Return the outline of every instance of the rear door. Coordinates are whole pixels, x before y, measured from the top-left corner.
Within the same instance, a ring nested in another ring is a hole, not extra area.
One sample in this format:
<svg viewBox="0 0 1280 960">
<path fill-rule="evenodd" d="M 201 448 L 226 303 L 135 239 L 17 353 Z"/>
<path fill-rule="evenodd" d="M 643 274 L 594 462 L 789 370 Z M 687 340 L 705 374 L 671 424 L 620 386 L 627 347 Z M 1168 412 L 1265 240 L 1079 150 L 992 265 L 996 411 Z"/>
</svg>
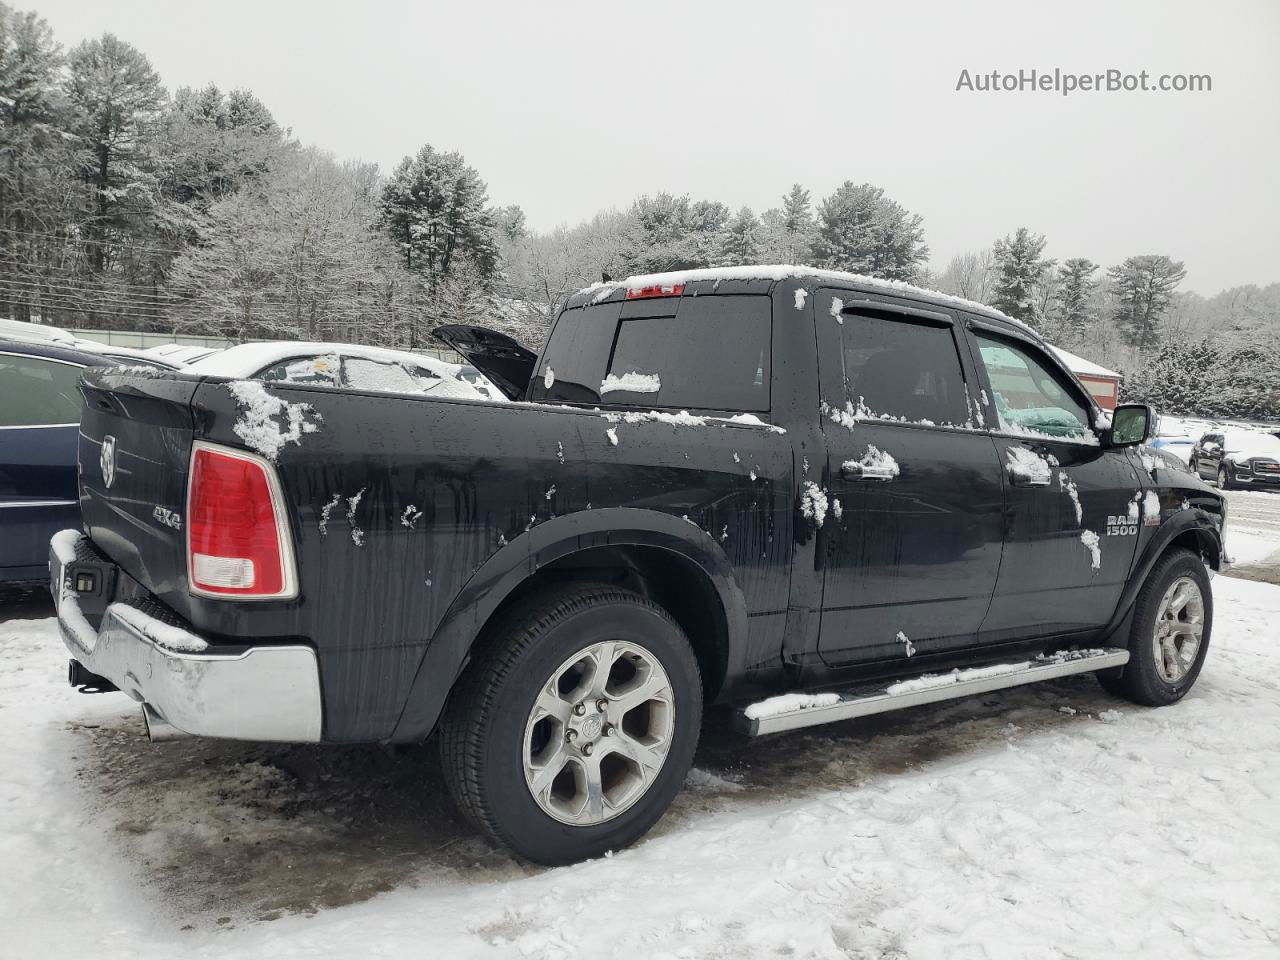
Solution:
<svg viewBox="0 0 1280 960">
<path fill-rule="evenodd" d="M 50 536 L 61 529 L 79 526 L 76 472 L 77 430 L 80 417 L 80 396 L 76 387 L 84 367 L 68 361 L 27 355 L 19 352 L 0 352 L 0 580 L 40 579 L 45 576 Z"/>
<path fill-rule="evenodd" d="M 1004 558 L 991 609 L 981 629 L 984 643 L 1072 633 L 1100 627 L 1111 617 L 1129 573 L 1141 524 L 1147 521 L 1139 476 L 1125 450 L 1103 450 L 1091 425 L 1092 407 L 1082 389 L 1057 361 L 1035 342 L 976 322 L 972 327 L 972 347 L 990 403 L 994 439 L 1005 475 L 1007 492 Z"/>
<path fill-rule="evenodd" d="M 849 291 L 822 290 L 815 305 L 827 463 L 806 464 L 801 483 L 826 481 L 827 513 L 819 534 L 819 551 L 825 568 L 820 643 L 823 660 L 832 665 L 907 657 L 956 649 L 975 644 L 995 586 L 1001 559 L 1002 470 L 991 438 L 977 426 L 972 363 L 950 311 L 904 309 L 890 301 L 852 300 Z"/>
</svg>

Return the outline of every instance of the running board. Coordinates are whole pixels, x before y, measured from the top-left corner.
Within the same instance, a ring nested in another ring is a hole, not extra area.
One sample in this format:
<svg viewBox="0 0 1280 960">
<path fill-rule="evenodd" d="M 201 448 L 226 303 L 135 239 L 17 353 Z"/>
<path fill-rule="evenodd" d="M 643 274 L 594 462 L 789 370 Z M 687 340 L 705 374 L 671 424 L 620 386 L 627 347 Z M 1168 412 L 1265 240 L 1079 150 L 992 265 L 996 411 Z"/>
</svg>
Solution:
<svg viewBox="0 0 1280 960">
<path fill-rule="evenodd" d="M 1131 657 L 1127 649 L 1108 648 L 1064 651 L 1039 656 L 1032 660 L 975 667 L 938 674 L 926 674 L 901 680 L 880 688 L 862 688 L 853 691 L 809 694 L 786 694 L 750 705 L 736 715 L 738 725 L 747 735 L 756 736 L 866 716 L 1124 665 Z"/>
</svg>

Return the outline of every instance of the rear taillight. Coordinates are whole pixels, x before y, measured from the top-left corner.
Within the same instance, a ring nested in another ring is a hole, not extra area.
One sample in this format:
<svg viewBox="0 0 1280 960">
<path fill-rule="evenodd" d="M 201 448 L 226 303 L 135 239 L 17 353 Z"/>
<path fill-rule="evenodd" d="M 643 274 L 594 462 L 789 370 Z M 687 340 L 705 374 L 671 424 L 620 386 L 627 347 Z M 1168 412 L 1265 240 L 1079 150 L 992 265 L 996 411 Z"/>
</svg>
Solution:
<svg viewBox="0 0 1280 960">
<path fill-rule="evenodd" d="M 260 599 L 292 597 L 297 591 L 291 542 L 278 482 L 273 466 L 263 458 L 245 452 L 197 443 L 193 451 L 188 480 L 187 521 L 187 557 L 190 592 L 208 596 Z"/>
<path fill-rule="evenodd" d="M 660 284 L 627 289 L 625 299 L 630 300 L 635 299 L 680 296 L 684 289 L 684 284 Z"/>
</svg>

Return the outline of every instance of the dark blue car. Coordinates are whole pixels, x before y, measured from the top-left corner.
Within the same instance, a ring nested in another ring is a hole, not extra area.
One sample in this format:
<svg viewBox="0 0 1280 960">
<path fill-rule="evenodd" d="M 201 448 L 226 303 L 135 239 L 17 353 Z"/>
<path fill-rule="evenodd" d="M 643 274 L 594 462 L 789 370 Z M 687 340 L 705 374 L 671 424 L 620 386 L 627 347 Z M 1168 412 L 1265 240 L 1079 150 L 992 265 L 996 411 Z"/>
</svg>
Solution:
<svg viewBox="0 0 1280 960">
<path fill-rule="evenodd" d="M 56 345 L 0 340 L 0 583 L 46 580 L 49 538 L 60 529 L 80 527 L 77 481 L 77 452 L 81 397 L 77 387 L 84 367 L 118 365 L 121 361 L 105 356 Z"/>
</svg>

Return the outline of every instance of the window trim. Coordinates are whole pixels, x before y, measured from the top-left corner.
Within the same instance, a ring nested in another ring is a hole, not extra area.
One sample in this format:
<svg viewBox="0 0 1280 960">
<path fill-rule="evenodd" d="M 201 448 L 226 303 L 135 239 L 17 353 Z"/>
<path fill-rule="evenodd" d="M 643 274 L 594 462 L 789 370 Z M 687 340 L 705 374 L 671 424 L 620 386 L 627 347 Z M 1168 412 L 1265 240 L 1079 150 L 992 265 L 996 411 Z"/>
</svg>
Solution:
<svg viewBox="0 0 1280 960">
<path fill-rule="evenodd" d="M 842 302 L 841 318 L 852 318 L 864 312 L 895 314 L 901 319 L 881 318 L 889 322 L 949 330 L 967 401 L 966 409 L 969 421 L 963 424 L 945 423 L 926 423 L 885 418 L 872 418 L 862 422 L 894 427 L 945 432 L 969 435 L 990 435 L 990 427 L 973 424 L 970 404 L 981 406 L 981 397 L 972 394 L 971 385 L 977 382 L 978 371 L 966 365 L 967 340 L 959 321 L 954 315 L 895 302 L 863 298 Z M 841 355 L 839 378 L 842 393 L 846 402 L 851 402 L 847 392 L 847 378 L 844 365 L 844 334 L 846 325 L 842 322 L 837 336 Z M 823 288 L 820 292 L 838 295 L 842 288 Z M 825 433 L 829 416 L 819 416 Z M 821 379 L 820 375 L 819 398 L 823 401 Z"/>
<path fill-rule="evenodd" d="M 16 351 L 0 350 L 0 356 L 8 356 L 59 364 L 79 368 L 83 374 L 91 365 L 63 359 Z M 34 424 L 0 425 L 0 430 L 45 429 L 69 427 L 78 427 L 81 421 Z"/>
<path fill-rule="evenodd" d="M 1082 404 L 1088 418 L 1086 439 L 1019 434 L 1006 430 L 1001 423 L 998 409 L 993 402 L 988 405 L 995 423 L 988 430 L 992 436 L 1026 442 L 1062 443 L 1097 449 L 1100 441 L 1094 425 L 1098 410 L 1087 390 L 1083 389 L 1074 376 L 1052 353 L 1028 338 L 970 318 L 966 326 L 971 337 L 974 362 L 990 396 L 994 398 L 994 390 L 986 364 L 982 357 L 978 334 L 988 335 L 998 340 L 1004 340 L 1047 360 L 1046 367 L 1068 394 L 1079 400 L 1082 394 L 1085 398 Z"/>
</svg>

